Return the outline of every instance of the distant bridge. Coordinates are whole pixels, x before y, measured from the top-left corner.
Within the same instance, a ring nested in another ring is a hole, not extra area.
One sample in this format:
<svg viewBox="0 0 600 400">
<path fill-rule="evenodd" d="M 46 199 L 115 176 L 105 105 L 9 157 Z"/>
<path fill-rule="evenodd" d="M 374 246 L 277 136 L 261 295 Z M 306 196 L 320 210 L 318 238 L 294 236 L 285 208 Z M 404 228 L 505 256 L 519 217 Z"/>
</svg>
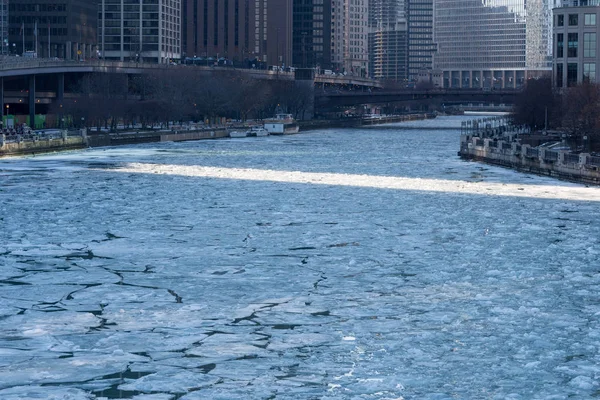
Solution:
<svg viewBox="0 0 600 400">
<path fill-rule="evenodd" d="M 33 121 L 37 105 L 42 109 L 54 102 L 62 102 L 64 98 L 74 95 L 65 92 L 65 81 L 77 81 L 83 74 L 98 73 L 114 73 L 130 75 L 137 75 L 155 71 L 195 69 L 213 73 L 224 73 L 235 71 L 257 79 L 294 81 L 296 77 L 294 72 L 290 72 L 211 66 L 151 64 L 147 63 L 121 62 L 99 60 L 77 61 L 64 61 L 45 59 L 30 59 L 18 57 L 0 57 L 0 104 L 5 112 L 4 105 L 8 106 L 10 111 L 17 111 L 22 114 L 27 112 Z M 326 110 L 368 104 L 397 103 L 424 104 L 438 103 L 447 105 L 460 104 L 512 104 L 520 91 L 513 89 L 486 90 L 478 89 L 386 90 L 382 88 L 382 83 L 372 79 L 349 75 L 316 74 L 314 78 L 315 94 L 315 109 Z"/>
<path fill-rule="evenodd" d="M 442 89 L 420 90 L 411 89 L 399 90 L 347 91 L 331 90 L 315 91 L 315 108 L 324 109 L 330 109 L 338 107 L 346 107 L 367 104 L 398 103 L 405 103 L 422 104 L 431 103 L 436 101 L 445 104 L 491 103 L 498 104 L 513 104 L 516 97 L 521 93 L 521 89 L 501 89 L 493 90 L 471 89 Z"/>
</svg>

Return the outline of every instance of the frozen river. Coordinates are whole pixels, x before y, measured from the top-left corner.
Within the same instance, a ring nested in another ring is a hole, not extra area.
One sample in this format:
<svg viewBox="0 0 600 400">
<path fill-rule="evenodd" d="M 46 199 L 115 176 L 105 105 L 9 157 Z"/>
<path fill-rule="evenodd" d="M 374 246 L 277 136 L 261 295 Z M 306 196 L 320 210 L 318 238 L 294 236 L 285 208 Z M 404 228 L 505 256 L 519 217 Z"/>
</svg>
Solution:
<svg viewBox="0 0 600 400">
<path fill-rule="evenodd" d="M 138 400 L 265 399 L 586 399 L 600 396 L 600 190 L 458 159 L 460 116 L 359 130 L 334 129 L 290 136 L 144 145 L 0 160 L 0 400 L 133 398 Z M 409 125 L 420 125 L 424 130 L 402 129 Z"/>
</svg>

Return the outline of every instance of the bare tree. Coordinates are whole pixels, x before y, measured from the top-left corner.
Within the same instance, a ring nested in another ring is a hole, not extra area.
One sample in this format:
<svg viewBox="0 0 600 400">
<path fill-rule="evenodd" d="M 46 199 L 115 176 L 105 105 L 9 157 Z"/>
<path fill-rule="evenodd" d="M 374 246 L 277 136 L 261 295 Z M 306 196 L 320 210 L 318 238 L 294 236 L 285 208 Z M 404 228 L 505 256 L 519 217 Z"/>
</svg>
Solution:
<svg viewBox="0 0 600 400">
<path fill-rule="evenodd" d="M 555 126 L 558 122 L 556 117 L 558 112 L 560 103 L 553 91 L 551 81 L 548 77 L 537 79 L 529 79 L 524 90 L 517 97 L 514 105 L 512 117 L 515 124 L 520 125 L 525 125 L 533 130 L 542 128 L 546 126 L 546 115 L 547 119 L 548 127 Z"/>
<path fill-rule="evenodd" d="M 588 141 L 587 143 L 593 151 L 595 149 L 600 149 L 600 85 L 592 82 L 586 79 L 581 84 L 567 89 L 563 97 L 562 118 L 563 127 L 567 129 L 570 134 L 579 138 L 587 137 Z"/>
</svg>

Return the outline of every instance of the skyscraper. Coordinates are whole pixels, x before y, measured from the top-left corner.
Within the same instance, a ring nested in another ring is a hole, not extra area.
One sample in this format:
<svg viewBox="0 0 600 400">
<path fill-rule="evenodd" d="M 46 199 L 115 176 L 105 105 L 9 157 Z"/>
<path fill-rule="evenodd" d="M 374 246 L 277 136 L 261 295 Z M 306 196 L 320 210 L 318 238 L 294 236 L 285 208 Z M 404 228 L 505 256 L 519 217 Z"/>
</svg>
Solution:
<svg viewBox="0 0 600 400">
<path fill-rule="evenodd" d="M 600 42 L 598 37 L 600 33 L 600 3 L 596 0 L 574 0 L 564 3 L 562 7 L 553 8 L 554 19 L 553 26 L 554 43 L 553 64 L 553 83 L 555 87 L 560 88 L 576 86 L 586 80 L 596 83 L 600 81 Z"/>
<path fill-rule="evenodd" d="M 0 0 L 0 55 L 8 54 L 10 50 L 9 45 L 9 40 L 8 36 L 9 28 L 9 9 L 8 4 L 9 0 Z"/>
<path fill-rule="evenodd" d="M 403 0 L 370 0 L 369 7 L 369 48 L 370 74 L 374 79 L 393 80 L 399 82 L 405 82 L 407 78 L 407 25 Z"/>
<path fill-rule="evenodd" d="M 434 0 L 406 0 L 407 23 L 408 59 L 408 78 L 409 84 L 417 81 L 420 71 L 425 70 L 431 70 L 433 67 L 433 55 L 436 51 L 437 47 L 433 39 L 434 35 L 433 31 L 434 27 Z M 458 43 L 462 43 L 461 39 Z"/>
<path fill-rule="evenodd" d="M 366 76 L 369 70 L 368 35 L 368 24 L 369 8 L 367 0 L 331 0 L 331 15 L 332 22 L 331 31 L 331 59 L 334 69 L 355 75 Z"/>
<path fill-rule="evenodd" d="M 444 87 L 455 87 L 514 88 L 522 85 L 529 76 L 536 76 L 551 69 L 551 12 L 548 0 L 487 0 L 483 2 L 479 0 L 436 0 L 435 17 L 435 40 L 438 46 L 438 50 L 434 57 L 434 67 L 442 71 Z"/>
<path fill-rule="evenodd" d="M 14 0 L 9 3 L 10 22 L 9 43 L 12 48 L 11 52 L 21 54 L 27 51 L 36 52 L 39 57 L 56 57 L 68 59 L 86 59 L 96 55 L 97 31 L 97 5 L 96 0 L 65 0 L 61 2 L 54 0 Z"/>
<path fill-rule="evenodd" d="M 332 7 L 331 0 L 293 0 L 293 65 L 299 67 L 305 67 L 309 68 L 318 67 L 325 69 L 331 68 L 331 37 Z"/>
<path fill-rule="evenodd" d="M 98 18 L 98 40 L 100 57 L 109 60 L 132 61 L 136 60 L 149 62 L 166 63 L 171 59 L 181 57 L 181 0 L 100 0 L 97 8 Z"/>
<path fill-rule="evenodd" d="M 185 57 L 202 57 L 225 58 L 229 60 L 240 62 L 244 60 L 256 60 L 269 65 L 290 65 L 292 61 L 292 0 L 184 0 L 183 29 L 184 47 Z"/>
</svg>

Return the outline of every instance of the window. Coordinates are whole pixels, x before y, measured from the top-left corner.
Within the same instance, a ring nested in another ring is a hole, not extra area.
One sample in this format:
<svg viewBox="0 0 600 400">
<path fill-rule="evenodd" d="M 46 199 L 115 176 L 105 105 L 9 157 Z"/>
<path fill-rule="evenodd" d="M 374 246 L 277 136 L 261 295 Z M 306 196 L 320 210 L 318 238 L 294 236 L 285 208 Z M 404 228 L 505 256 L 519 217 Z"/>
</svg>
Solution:
<svg viewBox="0 0 600 400">
<path fill-rule="evenodd" d="M 592 33 L 584 33 L 584 57 L 596 57 L 596 33 L 594 32 Z"/>
<path fill-rule="evenodd" d="M 570 63 L 568 64 L 567 65 L 567 86 L 570 87 L 576 86 L 577 80 L 577 68 L 578 64 L 576 63 Z"/>
<path fill-rule="evenodd" d="M 578 33 L 568 33 L 568 46 L 567 57 L 577 57 L 578 37 Z"/>
<path fill-rule="evenodd" d="M 556 58 L 561 58 L 563 57 L 564 39 L 564 34 L 561 33 L 556 35 Z"/>
<path fill-rule="evenodd" d="M 560 63 L 556 65 L 556 87 L 562 87 L 563 85 L 563 65 L 564 64 Z"/>
<path fill-rule="evenodd" d="M 578 14 L 569 14 L 568 19 L 568 25 L 571 26 L 577 26 L 578 24 Z"/>
<path fill-rule="evenodd" d="M 564 15 L 557 15 L 557 26 L 564 26 Z"/>
<path fill-rule="evenodd" d="M 595 80 L 596 72 L 595 63 L 584 63 L 583 66 L 583 73 L 584 79 L 588 79 L 589 81 L 594 82 Z"/>
<path fill-rule="evenodd" d="M 585 14 L 584 17 L 584 25 L 589 26 L 595 26 L 596 24 L 596 14 Z"/>
</svg>

